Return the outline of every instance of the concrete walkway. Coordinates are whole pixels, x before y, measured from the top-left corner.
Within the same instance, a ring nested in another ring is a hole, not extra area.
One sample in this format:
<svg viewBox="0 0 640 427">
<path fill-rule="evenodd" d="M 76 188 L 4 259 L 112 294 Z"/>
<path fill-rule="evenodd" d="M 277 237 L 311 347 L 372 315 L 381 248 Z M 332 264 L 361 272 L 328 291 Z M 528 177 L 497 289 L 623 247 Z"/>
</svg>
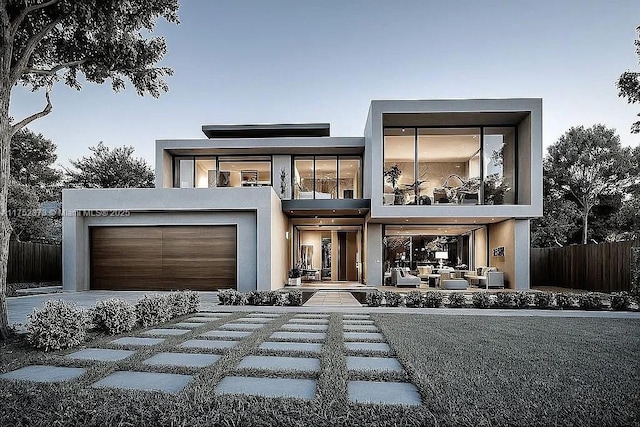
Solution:
<svg viewBox="0 0 640 427">
<path fill-rule="evenodd" d="M 335 306 L 340 307 L 361 307 L 361 305 L 350 292 L 332 291 L 318 291 L 303 305 L 306 307 L 331 307 Z"/>
<path fill-rule="evenodd" d="M 446 308 L 422 308 L 418 309 L 401 307 L 394 308 L 384 307 L 372 307 L 357 305 L 320 305 L 296 307 L 244 306 L 218 306 L 217 292 L 201 292 L 201 303 L 200 310 L 205 311 L 282 313 L 287 312 L 332 312 L 355 313 L 390 313 L 424 315 L 500 316 L 511 317 L 556 317 L 589 318 L 640 319 L 640 312 L 589 311 L 575 310 L 504 309 Z M 134 303 L 144 294 L 157 293 L 161 292 L 125 291 L 86 291 L 84 292 L 67 292 L 59 294 L 18 297 L 7 298 L 9 323 L 25 323 L 28 315 L 36 308 L 42 307 L 43 303 L 48 300 L 63 300 L 73 302 L 84 308 L 88 308 L 94 305 L 97 301 L 109 298 L 121 298 Z"/>
</svg>

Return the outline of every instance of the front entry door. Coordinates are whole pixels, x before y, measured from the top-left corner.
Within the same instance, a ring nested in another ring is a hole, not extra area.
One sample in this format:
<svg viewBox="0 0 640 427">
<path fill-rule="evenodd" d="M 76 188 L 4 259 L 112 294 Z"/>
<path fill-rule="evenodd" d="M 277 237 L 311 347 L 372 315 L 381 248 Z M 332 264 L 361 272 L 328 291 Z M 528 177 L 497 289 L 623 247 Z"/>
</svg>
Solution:
<svg viewBox="0 0 640 427">
<path fill-rule="evenodd" d="M 354 232 L 338 232 L 338 281 L 358 281 L 358 274 L 356 266 L 357 240 L 357 232 L 353 231 Z"/>
</svg>

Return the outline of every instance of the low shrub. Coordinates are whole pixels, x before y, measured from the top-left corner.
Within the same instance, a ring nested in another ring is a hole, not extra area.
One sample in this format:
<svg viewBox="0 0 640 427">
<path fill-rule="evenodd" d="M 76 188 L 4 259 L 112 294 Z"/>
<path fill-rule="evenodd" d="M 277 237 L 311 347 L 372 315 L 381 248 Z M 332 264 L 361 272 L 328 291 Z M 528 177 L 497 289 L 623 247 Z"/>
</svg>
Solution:
<svg viewBox="0 0 640 427">
<path fill-rule="evenodd" d="M 185 290 L 181 291 L 174 291 L 168 294 L 169 303 L 171 308 L 172 317 L 175 317 L 192 313 L 197 312 L 200 304 L 200 295 L 194 291 Z"/>
<path fill-rule="evenodd" d="M 516 307 L 519 308 L 528 308 L 533 301 L 533 299 L 532 295 L 526 292 L 517 292 L 514 297 L 514 302 Z"/>
<path fill-rule="evenodd" d="M 424 301 L 423 303 L 424 307 L 433 308 L 437 308 L 442 306 L 443 302 L 443 296 L 441 292 L 429 291 L 424 296 Z"/>
<path fill-rule="evenodd" d="M 403 300 L 402 295 L 396 292 L 392 291 L 385 291 L 384 293 L 385 305 L 391 307 L 397 307 L 401 305 Z"/>
<path fill-rule="evenodd" d="M 610 299 L 611 309 L 618 311 L 625 310 L 629 310 L 631 303 L 631 296 L 626 292 L 621 292 L 617 293 L 612 293 Z"/>
<path fill-rule="evenodd" d="M 130 331 L 135 327 L 137 321 L 136 312 L 136 308 L 128 302 L 118 298 L 110 298 L 110 299 L 99 301 L 92 310 L 92 319 L 97 329 L 104 331 L 112 335 Z"/>
<path fill-rule="evenodd" d="M 243 293 L 235 290 L 229 289 L 225 289 L 218 292 L 218 298 L 221 305 L 247 305 L 247 296 Z"/>
<path fill-rule="evenodd" d="M 27 333 L 27 340 L 33 346 L 48 351 L 74 347 L 84 342 L 86 335 L 86 325 L 87 317 L 86 312 L 74 304 L 59 300 L 57 301 L 46 301 L 42 309 L 34 309 L 33 313 L 28 316 Z"/>
<path fill-rule="evenodd" d="M 604 305 L 600 294 L 596 293 L 589 292 L 589 293 L 579 295 L 578 300 L 578 304 L 582 310 L 597 310 L 603 308 Z"/>
<path fill-rule="evenodd" d="M 171 319 L 172 315 L 172 311 L 170 303 L 170 295 L 152 294 L 154 295 L 145 295 L 140 298 L 135 305 L 135 309 L 138 323 L 143 327 L 151 326 L 165 321 Z"/>
<path fill-rule="evenodd" d="M 408 307 L 419 308 L 423 306 L 422 300 L 422 296 L 421 292 L 416 290 L 412 290 L 405 295 L 405 305 Z"/>
<path fill-rule="evenodd" d="M 556 306 L 563 309 L 567 308 L 571 308 L 574 307 L 575 301 L 575 299 L 573 295 L 565 293 L 559 293 L 555 294 L 555 300 Z"/>
<path fill-rule="evenodd" d="M 377 307 L 381 306 L 383 301 L 384 295 L 382 292 L 376 291 L 371 291 L 373 292 L 368 292 L 366 298 L 367 305 L 373 307 Z"/>
<path fill-rule="evenodd" d="M 288 294 L 288 305 L 293 306 L 302 306 L 302 292 L 299 290 L 290 290 Z"/>
<path fill-rule="evenodd" d="M 475 292 L 472 297 L 472 302 L 475 308 L 489 308 L 491 305 L 491 300 L 489 294 L 488 294 L 484 292 Z"/>
<path fill-rule="evenodd" d="M 509 292 L 499 292 L 495 295 L 496 297 L 495 304 L 497 307 L 504 308 L 512 308 L 515 304 L 515 296 L 513 293 Z"/>
<path fill-rule="evenodd" d="M 553 294 L 548 292 L 539 292 L 534 295 L 534 303 L 536 307 L 541 308 L 547 308 L 551 306 L 553 299 Z"/>
<path fill-rule="evenodd" d="M 464 294 L 460 293 L 453 293 L 449 295 L 449 307 L 455 308 L 459 308 L 467 306 L 466 305 L 466 300 Z"/>
</svg>

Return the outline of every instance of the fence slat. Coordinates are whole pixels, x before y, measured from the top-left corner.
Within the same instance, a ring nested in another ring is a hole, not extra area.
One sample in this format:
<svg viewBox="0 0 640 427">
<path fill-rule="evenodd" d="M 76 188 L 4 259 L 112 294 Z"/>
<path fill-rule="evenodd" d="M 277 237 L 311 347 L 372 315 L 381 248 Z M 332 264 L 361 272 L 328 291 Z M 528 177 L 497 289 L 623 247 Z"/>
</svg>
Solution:
<svg viewBox="0 0 640 427">
<path fill-rule="evenodd" d="M 62 251 L 60 245 L 43 244 L 37 243 L 11 241 L 9 245 L 9 253 L 7 277 L 7 283 L 26 282 L 51 281 L 61 281 L 62 273 Z"/>
<path fill-rule="evenodd" d="M 629 291 L 631 286 L 631 257 L 632 247 L 640 245 L 640 240 L 600 244 L 576 245 L 554 248 L 532 248 L 530 252 L 530 276 L 531 286 L 553 286 L 605 292 Z"/>
</svg>

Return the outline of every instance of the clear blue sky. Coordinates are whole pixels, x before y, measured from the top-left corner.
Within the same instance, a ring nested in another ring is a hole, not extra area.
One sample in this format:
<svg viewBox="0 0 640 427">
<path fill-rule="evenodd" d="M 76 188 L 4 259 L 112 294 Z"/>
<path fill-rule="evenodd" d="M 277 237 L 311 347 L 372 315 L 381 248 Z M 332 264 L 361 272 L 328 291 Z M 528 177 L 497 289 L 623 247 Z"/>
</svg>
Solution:
<svg viewBox="0 0 640 427">
<path fill-rule="evenodd" d="M 80 93 L 59 84 L 52 93 L 53 113 L 29 126 L 57 143 L 60 164 L 68 164 L 68 159 L 88 154 L 88 146 L 104 141 L 108 146 L 131 145 L 153 165 L 155 139 L 204 137 L 200 129 L 203 124 L 330 122 L 333 136 L 362 136 L 370 99 L 392 99 L 543 97 L 544 101 L 544 143 L 546 148 L 571 126 L 601 123 L 617 129 L 624 145 L 637 145 L 640 137 L 628 131 L 640 108 L 618 97 L 615 82 L 623 70 L 640 70 L 633 43 L 640 20 L 640 2 L 636 0 L 587 1 L 499 1 L 257 0 L 191 0 L 182 2 L 178 27 L 161 21 L 154 34 L 166 36 L 169 51 L 163 63 L 173 68 L 176 74 L 169 79 L 170 91 L 158 99 L 137 96 L 132 89 L 115 95 L 108 84 L 102 86 L 86 84 Z M 13 91 L 12 114 L 17 120 L 44 106 L 44 95 L 17 89 Z"/>
</svg>

